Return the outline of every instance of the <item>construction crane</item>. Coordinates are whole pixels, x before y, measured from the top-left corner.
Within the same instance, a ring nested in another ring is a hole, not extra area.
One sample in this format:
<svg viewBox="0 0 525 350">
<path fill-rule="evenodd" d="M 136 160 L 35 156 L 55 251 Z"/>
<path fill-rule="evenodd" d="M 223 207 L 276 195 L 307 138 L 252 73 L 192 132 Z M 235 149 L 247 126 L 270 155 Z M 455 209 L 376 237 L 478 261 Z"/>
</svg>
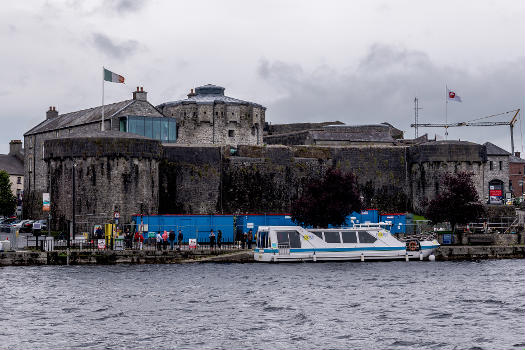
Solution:
<svg viewBox="0 0 525 350">
<path fill-rule="evenodd" d="M 514 144 L 513 129 L 520 111 L 520 108 L 515 110 L 509 111 L 467 121 L 466 122 L 446 123 L 421 123 L 411 124 L 411 127 L 415 127 L 416 129 L 420 127 L 441 127 L 445 128 L 446 135 L 448 133 L 447 129 L 451 127 L 474 126 L 503 126 L 507 125 L 510 126 L 511 148 L 512 154 L 514 154 Z M 493 122 L 489 121 L 481 121 L 481 120 L 512 113 L 514 114 L 510 121 L 497 121 Z"/>
</svg>

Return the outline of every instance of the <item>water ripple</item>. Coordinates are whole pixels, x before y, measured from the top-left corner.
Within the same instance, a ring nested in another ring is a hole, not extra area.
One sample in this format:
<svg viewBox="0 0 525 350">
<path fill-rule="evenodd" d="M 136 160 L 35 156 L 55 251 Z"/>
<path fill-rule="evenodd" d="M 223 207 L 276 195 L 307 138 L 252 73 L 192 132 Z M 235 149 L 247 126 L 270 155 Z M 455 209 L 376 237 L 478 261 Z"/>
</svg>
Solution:
<svg viewBox="0 0 525 350">
<path fill-rule="evenodd" d="M 80 266 L 0 267 L 0 324 L 0 349 L 71 349 L 75 348 L 92 349 L 294 349 L 499 349 L 524 348 L 523 333 L 525 267 L 521 260 L 463 262 L 409 263 L 404 262 L 296 264 L 238 264 Z"/>
</svg>

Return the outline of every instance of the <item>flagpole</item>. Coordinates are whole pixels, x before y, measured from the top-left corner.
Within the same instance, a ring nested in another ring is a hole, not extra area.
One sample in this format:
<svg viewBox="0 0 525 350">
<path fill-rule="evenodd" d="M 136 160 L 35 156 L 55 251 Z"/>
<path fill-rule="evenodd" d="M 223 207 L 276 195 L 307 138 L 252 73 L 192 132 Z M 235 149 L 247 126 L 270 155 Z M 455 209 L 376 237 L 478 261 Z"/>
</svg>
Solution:
<svg viewBox="0 0 525 350">
<path fill-rule="evenodd" d="M 448 87 L 446 84 L 446 91 L 445 102 L 446 102 L 445 106 L 446 116 L 445 125 L 449 124 L 448 123 Z M 448 126 L 445 126 L 445 140 L 447 140 L 448 132 Z"/>
<path fill-rule="evenodd" d="M 105 130 L 104 125 L 104 68 L 103 66 L 102 77 L 102 116 L 101 131 L 103 131 Z"/>
</svg>

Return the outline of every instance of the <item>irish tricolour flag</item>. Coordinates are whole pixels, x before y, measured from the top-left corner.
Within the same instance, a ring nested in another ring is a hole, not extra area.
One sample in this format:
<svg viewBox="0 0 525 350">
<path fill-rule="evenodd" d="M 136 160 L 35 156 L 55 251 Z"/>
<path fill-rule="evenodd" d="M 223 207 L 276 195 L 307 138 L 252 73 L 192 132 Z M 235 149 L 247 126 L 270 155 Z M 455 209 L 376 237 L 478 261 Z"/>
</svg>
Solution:
<svg viewBox="0 0 525 350">
<path fill-rule="evenodd" d="M 124 83 L 125 79 L 123 76 L 119 75 L 108 70 L 104 68 L 104 80 L 107 81 L 117 83 Z"/>
</svg>

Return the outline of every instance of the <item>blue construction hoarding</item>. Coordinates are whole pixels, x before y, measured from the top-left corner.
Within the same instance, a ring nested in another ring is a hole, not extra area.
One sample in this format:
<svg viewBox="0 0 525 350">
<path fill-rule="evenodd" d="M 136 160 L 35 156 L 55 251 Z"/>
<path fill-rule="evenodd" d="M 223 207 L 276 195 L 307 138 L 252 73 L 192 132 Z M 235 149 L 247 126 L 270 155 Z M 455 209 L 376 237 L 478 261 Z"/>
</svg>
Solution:
<svg viewBox="0 0 525 350">
<path fill-rule="evenodd" d="M 200 242 L 208 242 L 211 228 L 217 234 L 218 230 L 222 230 L 222 238 L 223 242 L 234 242 L 237 233 L 247 232 L 250 228 L 256 233 L 259 226 L 296 226 L 289 214 L 260 214 L 226 215 L 214 214 L 216 215 L 180 215 L 146 215 L 142 216 L 138 215 L 133 216 L 133 220 L 137 231 L 141 231 L 152 232 L 175 231 L 182 230 L 185 243 L 191 238 L 195 238 Z M 388 221 L 392 222 L 390 229 L 392 233 L 405 233 L 406 217 L 405 213 L 385 214 L 379 214 L 378 210 L 374 209 L 369 209 L 359 212 L 355 212 L 348 216 L 346 222 L 345 227 L 353 227 L 352 218 L 355 224 L 375 223 Z"/>
<path fill-rule="evenodd" d="M 143 231 L 152 232 L 160 232 L 174 230 L 177 234 L 180 229 L 184 237 L 183 241 L 188 243 L 188 239 L 197 239 L 198 242 L 209 242 L 209 237 L 210 231 L 212 228 L 217 236 L 218 229 L 222 231 L 222 242 L 233 242 L 234 236 L 234 215 L 154 215 L 144 216 L 136 215 L 132 217 L 138 231 L 143 227 Z M 143 225 L 141 227 L 141 220 Z"/>
</svg>

